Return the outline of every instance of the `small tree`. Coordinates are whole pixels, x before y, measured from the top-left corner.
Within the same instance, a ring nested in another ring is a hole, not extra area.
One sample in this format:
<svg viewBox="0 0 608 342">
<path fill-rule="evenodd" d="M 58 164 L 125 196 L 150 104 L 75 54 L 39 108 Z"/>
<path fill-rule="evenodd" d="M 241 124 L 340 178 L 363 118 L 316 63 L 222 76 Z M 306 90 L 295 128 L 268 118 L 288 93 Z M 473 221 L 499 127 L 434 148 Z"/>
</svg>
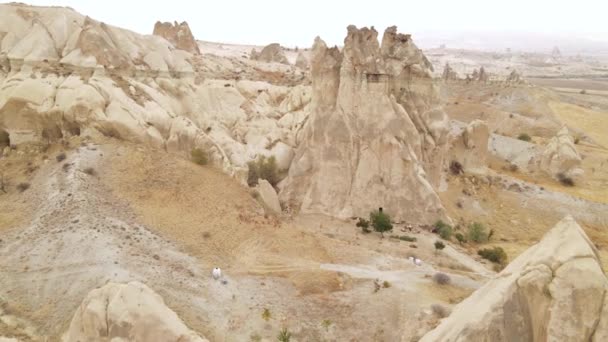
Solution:
<svg viewBox="0 0 608 342">
<path fill-rule="evenodd" d="M 456 239 L 459 243 L 461 246 L 464 242 L 465 244 L 467 241 L 463 234 L 461 233 L 456 233 L 455 236 Z"/>
<path fill-rule="evenodd" d="M 488 234 L 486 231 L 485 227 L 480 223 L 477 222 L 470 224 L 468 228 L 468 239 L 476 243 L 480 243 L 485 242 L 488 240 Z"/>
<path fill-rule="evenodd" d="M 384 212 L 378 211 L 374 211 L 370 213 L 370 220 L 373 227 L 375 231 L 381 233 L 381 236 L 384 237 L 383 232 L 391 231 L 393 227 L 391 221 L 390 216 Z"/>
<path fill-rule="evenodd" d="M 453 230 L 451 226 L 444 222 L 440 220 L 436 222 L 434 226 L 437 232 L 443 240 L 450 240 L 453 233 Z"/>
<path fill-rule="evenodd" d="M 479 250 L 478 253 L 481 257 L 499 265 L 505 265 L 508 259 L 507 255 L 503 248 L 499 247 L 495 247 L 493 248 L 488 248 Z"/>
<path fill-rule="evenodd" d="M 434 244 L 436 250 L 443 250 L 445 248 L 445 244 L 444 243 L 440 241 L 436 241 Z"/>
</svg>

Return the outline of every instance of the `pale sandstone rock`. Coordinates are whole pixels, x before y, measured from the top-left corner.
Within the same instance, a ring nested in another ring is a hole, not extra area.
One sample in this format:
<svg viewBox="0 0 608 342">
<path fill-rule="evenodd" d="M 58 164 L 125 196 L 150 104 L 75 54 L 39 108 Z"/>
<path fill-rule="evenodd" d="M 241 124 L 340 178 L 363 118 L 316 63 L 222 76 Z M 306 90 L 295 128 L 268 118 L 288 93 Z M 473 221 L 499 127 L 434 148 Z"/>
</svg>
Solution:
<svg viewBox="0 0 608 342">
<path fill-rule="evenodd" d="M 301 69 L 306 70 L 309 68 L 309 61 L 308 59 L 302 51 L 300 51 L 297 56 L 295 64 L 295 66 Z"/>
<path fill-rule="evenodd" d="M 278 43 L 273 43 L 264 47 L 259 53 L 254 49 L 251 54 L 250 58 L 254 60 L 270 63 L 274 62 L 284 64 L 289 64 L 288 60 L 285 55 L 281 47 Z"/>
<path fill-rule="evenodd" d="M 281 213 L 281 207 L 279 201 L 278 196 L 275 190 L 272 186 L 267 180 L 263 179 L 259 179 L 256 188 L 260 198 L 267 208 L 276 213 Z"/>
<path fill-rule="evenodd" d="M 199 54 L 201 53 L 198 45 L 191 31 L 187 22 L 177 23 L 163 22 L 157 21 L 154 27 L 153 34 L 164 38 L 178 49 L 184 50 L 194 54 Z"/>
<path fill-rule="evenodd" d="M 546 234 L 541 241 L 523 253 L 496 277 L 455 307 L 451 315 L 442 321 L 440 325 L 421 339 L 422 342 L 451 341 L 599 341 L 604 340 L 608 333 L 606 321 L 608 314 L 608 307 L 605 302 L 605 296 L 608 289 L 608 280 L 602 270 L 597 250 L 581 228 L 569 215 L 561 221 Z"/>
<path fill-rule="evenodd" d="M 148 341 L 203 342 L 207 341 L 185 326 L 176 313 L 167 307 L 161 297 L 144 284 L 137 282 L 131 282 L 127 284 L 109 283 L 100 288 L 92 290 L 86 297 L 75 313 L 68 329 L 62 338 L 63 342 L 90 341 Z"/>
<path fill-rule="evenodd" d="M 375 30 L 350 26 L 342 54 L 337 48 L 328 48 L 320 38 L 315 39 L 311 61 L 312 87 L 311 114 L 298 137 L 298 147 L 287 178 L 281 185 L 281 198 L 289 206 L 307 213 L 321 213 L 337 217 L 366 216 L 373 208 L 382 207 L 397 220 L 405 219 L 421 222 L 430 222 L 446 215 L 433 186 L 433 175 L 444 161 L 447 138 L 447 116 L 436 104 L 437 94 L 430 75 L 430 64 L 408 35 L 397 34 L 395 27 L 387 29 L 380 47 Z"/>
<path fill-rule="evenodd" d="M 542 153 L 539 157 L 539 165 L 540 169 L 556 179 L 560 177 L 560 174 L 568 177 L 579 178 L 583 172 L 581 168 L 580 168 L 582 160 L 575 147 L 574 141 L 567 128 L 564 126 L 557 134 L 557 135 L 550 140 Z"/>
</svg>

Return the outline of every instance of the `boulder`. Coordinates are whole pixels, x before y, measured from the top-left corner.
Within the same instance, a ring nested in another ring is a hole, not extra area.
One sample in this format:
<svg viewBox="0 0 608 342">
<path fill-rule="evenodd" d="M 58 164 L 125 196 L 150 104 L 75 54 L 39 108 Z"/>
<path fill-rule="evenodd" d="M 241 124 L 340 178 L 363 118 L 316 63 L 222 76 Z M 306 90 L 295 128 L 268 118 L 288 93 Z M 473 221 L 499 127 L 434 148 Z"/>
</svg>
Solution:
<svg viewBox="0 0 608 342">
<path fill-rule="evenodd" d="M 201 53 L 198 45 L 191 31 L 187 22 L 177 23 L 163 22 L 157 21 L 154 27 L 153 34 L 164 38 L 172 44 L 175 48 L 187 51 L 194 54 L 199 54 Z"/>
<path fill-rule="evenodd" d="M 273 43 L 264 47 L 259 53 L 254 49 L 249 57 L 253 60 L 255 60 L 270 63 L 274 62 L 284 64 L 289 64 L 289 63 L 285 55 L 281 46 L 277 43 Z"/>
<path fill-rule="evenodd" d="M 531 247 L 518 257 L 499 274 L 454 308 L 451 315 L 445 319 L 433 330 L 425 335 L 420 342 L 451 341 L 531 341 L 606 341 L 608 334 L 608 308 L 605 298 L 608 287 L 608 280 L 603 272 L 596 248 L 573 218 L 569 216 L 561 221 L 546 234 L 539 243 Z"/>
<path fill-rule="evenodd" d="M 367 216 L 372 209 L 383 206 L 394 219 L 430 223 L 445 217 L 445 212 L 433 187 L 439 179 L 439 175 L 447 150 L 447 116 L 438 104 L 437 91 L 432 81 L 430 64 L 408 35 L 398 34 L 395 27 L 387 28 L 380 46 L 375 28 L 358 28 L 349 25 L 343 51 L 328 47 L 320 38 L 316 39 L 312 51 L 311 66 L 312 86 L 311 113 L 298 137 L 298 146 L 287 177 L 282 183 L 280 196 L 283 203 L 304 213 L 317 213 L 343 218 L 355 216 Z"/>
<path fill-rule="evenodd" d="M 580 167 L 582 161 L 580 156 L 575 147 L 574 141 L 567 128 L 564 126 L 559 131 L 556 136 L 549 141 L 539 158 L 539 166 L 541 170 L 556 179 L 567 177 L 576 179 L 582 175 L 583 171 Z"/>
<path fill-rule="evenodd" d="M 144 284 L 137 282 L 131 282 L 126 284 L 114 283 L 109 283 L 100 288 L 92 290 L 86 297 L 75 313 L 67 331 L 61 339 L 65 342 L 90 341 L 153 341 L 196 342 L 209 342 L 186 327 L 177 314 L 167 307 L 160 296 Z"/>
<path fill-rule="evenodd" d="M 278 196 L 275 190 L 272 186 L 267 180 L 263 179 L 259 179 L 256 189 L 262 201 L 266 207 L 275 213 L 281 213 L 281 207 L 279 201 Z"/>
<path fill-rule="evenodd" d="M 520 74 L 515 70 L 513 70 L 508 76 L 506 79 L 507 82 L 512 83 L 520 83 L 522 82 L 522 78 Z"/>
</svg>

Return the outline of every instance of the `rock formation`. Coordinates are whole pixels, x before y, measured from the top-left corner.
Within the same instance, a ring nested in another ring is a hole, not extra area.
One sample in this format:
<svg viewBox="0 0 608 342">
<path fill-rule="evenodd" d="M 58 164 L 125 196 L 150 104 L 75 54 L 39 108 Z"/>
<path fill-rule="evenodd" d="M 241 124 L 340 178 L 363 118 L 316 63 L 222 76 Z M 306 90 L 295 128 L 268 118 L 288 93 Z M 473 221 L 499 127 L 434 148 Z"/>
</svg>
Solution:
<svg viewBox="0 0 608 342">
<path fill-rule="evenodd" d="M 451 139 L 451 148 L 450 153 L 451 161 L 458 161 L 462 166 L 465 171 L 482 172 L 487 167 L 488 151 L 489 130 L 486 122 L 479 120 L 474 120 L 459 133 Z"/>
<path fill-rule="evenodd" d="M 539 165 L 540 169 L 556 179 L 567 177 L 575 179 L 581 176 L 583 171 L 580 167 L 582 160 L 575 147 L 574 141 L 565 125 L 557 134 L 557 135 L 550 140 L 539 158 Z"/>
<path fill-rule="evenodd" d="M 447 116 L 437 104 L 437 91 L 431 79 L 431 65 L 423 54 L 414 44 L 410 35 L 398 34 L 395 27 L 387 28 L 380 46 L 375 28 L 357 28 L 350 25 L 342 53 L 336 48 L 328 48 L 320 38 L 315 39 L 311 58 L 312 90 L 311 115 L 298 136 L 298 147 L 287 178 L 281 185 L 280 198 L 290 207 L 309 213 L 320 213 L 338 217 L 365 216 L 374 208 L 382 207 L 397 220 L 407 219 L 413 222 L 431 222 L 446 215 L 432 185 L 439 182 L 447 145 Z"/>
<path fill-rule="evenodd" d="M 512 83 L 520 83 L 522 82 L 522 78 L 520 74 L 515 70 L 513 70 L 508 76 L 506 79 L 507 82 Z"/>
<path fill-rule="evenodd" d="M 177 23 L 163 22 L 157 21 L 154 27 L 153 34 L 164 38 L 172 44 L 175 48 L 187 51 L 196 54 L 200 54 L 200 50 L 187 22 Z"/>
<path fill-rule="evenodd" d="M 127 284 L 109 283 L 102 287 L 91 291 L 86 297 L 75 313 L 69 327 L 62 340 L 66 342 L 89 341 L 143 341 L 206 342 L 207 340 L 202 338 L 186 327 L 177 315 L 165 305 L 162 298 L 144 284 L 137 282 L 131 282 Z"/>
<path fill-rule="evenodd" d="M 276 63 L 289 64 L 289 63 L 283 51 L 281 46 L 277 43 L 273 43 L 264 47 L 259 54 L 254 48 L 252 51 L 250 57 L 251 59 L 269 63 L 276 62 Z"/>
<path fill-rule="evenodd" d="M 608 281 L 602 269 L 597 250 L 581 228 L 571 217 L 566 217 L 548 232 L 539 243 L 530 248 L 518 257 L 494 279 L 490 281 L 454 308 L 451 315 L 442 321 L 440 325 L 422 338 L 420 342 L 483 341 L 499 342 L 504 341 L 589 341 L 596 342 L 608 340 L 608 303 L 606 299 Z"/>
<path fill-rule="evenodd" d="M 489 77 L 487 73 L 486 72 L 484 67 L 481 67 L 479 71 L 479 74 L 477 80 L 481 82 L 487 82 L 489 79 Z"/>
<path fill-rule="evenodd" d="M 0 72 L 0 144 L 6 140 L 15 145 L 26 143 L 44 143 L 76 135 L 98 136 L 103 135 L 165 149 L 170 152 L 188 155 L 193 148 L 200 148 L 208 153 L 210 162 L 245 183 L 248 162 L 260 155 L 281 154 L 282 167 L 288 168 L 296 141 L 295 134 L 305 120 L 311 92 L 309 86 L 300 85 L 293 87 L 272 84 L 258 79 L 248 80 L 245 76 L 239 81 L 221 79 L 213 74 L 201 80 L 201 73 L 220 68 L 217 63 L 208 65 L 201 57 L 175 48 L 165 39 L 152 35 L 145 36 L 101 23 L 67 8 L 53 7 L 32 7 L 16 3 L 0 5 L 0 32 L 7 32 L 0 45 L 0 63 L 7 72 Z M 265 66 L 255 66 L 262 71 Z"/>
<path fill-rule="evenodd" d="M 305 70 L 309 68 L 309 61 L 302 51 L 300 51 L 297 56 L 295 64 L 298 68 Z"/>
<path fill-rule="evenodd" d="M 455 80 L 459 80 L 459 77 L 456 71 L 455 71 L 450 67 L 449 63 L 446 63 L 442 74 L 442 78 L 444 81 Z"/>
</svg>

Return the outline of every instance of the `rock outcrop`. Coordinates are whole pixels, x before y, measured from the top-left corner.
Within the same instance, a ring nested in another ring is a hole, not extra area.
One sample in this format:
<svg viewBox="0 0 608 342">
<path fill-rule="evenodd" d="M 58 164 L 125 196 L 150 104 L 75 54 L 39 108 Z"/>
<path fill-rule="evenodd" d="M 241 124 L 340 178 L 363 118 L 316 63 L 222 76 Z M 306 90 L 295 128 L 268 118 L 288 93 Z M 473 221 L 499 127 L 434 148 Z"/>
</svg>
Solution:
<svg viewBox="0 0 608 342">
<path fill-rule="evenodd" d="M 274 62 L 284 64 L 289 64 L 288 60 L 285 55 L 281 46 L 277 43 L 273 43 L 264 47 L 259 54 L 254 48 L 251 53 L 250 58 L 254 60 L 270 63 Z"/>
<path fill-rule="evenodd" d="M 191 31 L 187 22 L 177 23 L 163 22 L 157 21 L 154 27 L 153 34 L 164 38 L 172 44 L 176 48 L 195 54 L 199 54 L 201 53 L 198 45 Z"/>
<path fill-rule="evenodd" d="M 410 35 L 398 34 L 395 27 L 387 28 L 380 46 L 375 28 L 358 28 L 350 25 L 342 53 L 336 48 L 328 48 L 320 38 L 315 39 L 311 58 L 312 92 L 311 114 L 303 129 L 298 134 L 298 147 L 287 178 L 281 185 L 280 198 L 290 207 L 308 213 L 320 213 L 337 217 L 366 216 L 372 208 L 382 207 L 397 220 L 428 223 L 446 215 L 432 185 L 439 182 L 447 146 L 447 115 L 438 105 L 437 92 L 431 77 L 431 65 L 423 54 L 414 44 Z"/>
<path fill-rule="evenodd" d="M 542 153 L 539 157 L 539 165 L 540 169 L 555 179 L 559 179 L 565 177 L 576 179 L 583 175 L 583 171 L 580 167 L 582 161 L 580 156 L 575 147 L 574 141 L 565 125 L 557 134 L 557 135 L 550 140 Z"/>
<path fill-rule="evenodd" d="M 177 315 L 165 305 L 163 299 L 144 284 L 137 282 L 131 282 L 127 284 L 109 283 L 102 287 L 91 291 L 86 297 L 74 315 L 69 327 L 62 340 L 66 342 L 91 341 L 158 341 L 191 342 L 208 342 L 186 327 Z"/>
<path fill-rule="evenodd" d="M 450 63 L 446 63 L 442 74 L 442 79 L 445 81 L 455 80 L 459 80 L 460 79 L 458 73 L 451 68 L 449 64 Z"/>
<path fill-rule="evenodd" d="M 478 77 L 477 80 L 481 82 L 487 82 L 489 79 L 489 77 L 487 73 L 486 72 L 484 67 L 481 67 L 479 71 Z"/>
<path fill-rule="evenodd" d="M 297 56 L 295 64 L 295 66 L 301 69 L 305 70 L 309 68 L 309 61 L 308 59 L 302 51 L 300 51 Z"/>
<path fill-rule="evenodd" d="M 606 300 L 608 281 L 602 269 L 597 250 L 581 228 L 571 217 L 566 217 L 548 232 L 539 243 L 530 248 L 518 257 L 494 279 L 490 281 L 454 308 L 451 315 L 442 321 L 440 325 L 421 339 L 422 342 L 481 341 L 499 342 L 504 341 L 589 341 L 596 342 L 608 340 L 608 304 Z"/>
<path fill-rule="evenodd" d="M 311 92 L 309 86 L 299 85 L 294 87 L 247 79 L 248 74 L 242 73 L 238 82 L 230 73 L 224 81 L 221 76 L 202 77 L 211 70 L 236 67 L 226 58 L 214 63 L 213 56 L 207 60 L 172 46 L 166 39 L 152 35 L 141 35 L 96 21 L 67 8 L 53 7 L 35 7 L 14 3 L 0 5 L 0 38 L 5 31 L 0 47 L 0 63 L 5 71 L 0 71 L 0 145 L 7 141 L 14 145 L 25 143 L 45 143 L 76 135 L 96 137 L 102 135 L 161 148 L 173 153 L 188 155 L 194 147 L 208 152 L 210 163 L 245 183 L 248 163 L 261 155 L 281 154 L 282 167 L 288 168 L 296 141 L 296 133 L 306 119 Z M 239 68 L 250 66 L 250 70 L 273 70 L 272 77 L 289 67 L 273 65 L 267 69 L 258 62 L 239 63 Z"/>
<path fill-rule="evenodd" d="M 451 161 L 456 161 L 460 163 L 465 171 L 470 171 L 479 173 L 484 171 L 487 166 L 488 152 L 489 130 L 486 122 L 479 120 L 474 120 L 460 132 L 451 139 L 451 145 L 450 153 Z"/>
</svg>

